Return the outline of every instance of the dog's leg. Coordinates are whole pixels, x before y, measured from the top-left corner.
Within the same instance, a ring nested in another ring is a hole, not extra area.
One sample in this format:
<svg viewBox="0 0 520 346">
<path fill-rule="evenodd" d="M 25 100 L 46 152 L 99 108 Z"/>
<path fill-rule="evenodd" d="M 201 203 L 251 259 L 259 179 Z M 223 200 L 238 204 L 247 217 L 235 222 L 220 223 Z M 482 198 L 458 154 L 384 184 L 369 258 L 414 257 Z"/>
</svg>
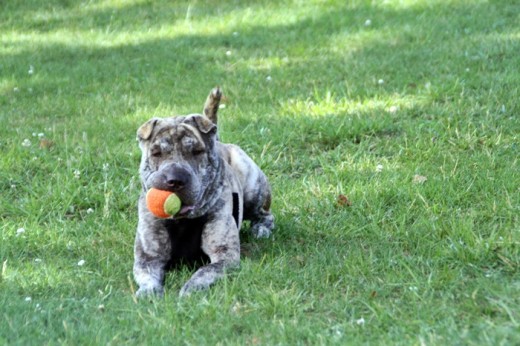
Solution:
<svg viewBox="0 0 520 346">
<path fill-rule="evenodd" d="M 170 258 L 171 244 L 167 230 L 159 227 L 146 217 L 141 215 L 136 236 L 134 250 L 134 264 L 133 271 L 135 280 L 139 286 L 136 296 L 141 297 L 143 296 L 154 295 L 162 296 L 164 292 L 164 283 L 165 267 Z"/>
<path fill-rule="evenodd" d="M 164 263 L 161 261 L 141 261 L 136 258 L 133 270 L 135 279 L 139 286 L 139 288 L 136 293 L 136 297 L 143 297 L 155 295 L 161 297 L 164 293 L 163 283 L 164 279 Z"/>
<path fill-rule="evenodd" d="M 226 270 L 238 267 L 240 260 L 240 248 L 239 233 L 234 219 L 231 216 L 223 220 L 215 220 L 206 224 L 202 237 L 202 250 L 209 256 L 211 263 L 198 269 L 185 284 L 180 291 L 180 296 L 185 296 L 195 291 L 205 289 L 212 285 L 219 279 L 224 276 Z"/>
<path fill-rule="evenodd" d="M 247 199 L 245 202 L 245 208 L 244 212 L 247 219 L 251 220 L 250 229 L 251 233 L 257 238 L 269 238 L 274 227 L 274 217 L 270 211 L 271 201 L 271 189 L 264 174 L 259 174 L 257 181 L 248 192 L 246 195 Z"/>
<path fill-rule="evenodd" d="M 164 293 L 164 287 L 163 289 L 164 281 L 165 267 L 167 260 L 158 256 L 156 257 L 148 253 L 144 249 L 141 239 L 137 236 L 134 250 L 135 256 L 133 271 L 135 280 L 139 286 L 136 296 L 140 297 L 152 295 L 162 296 Z"/>
<path fill-rule="evenodd" d="M 217 114 L 219 107 L 220 101 L 222 96 L 222 92 L 220 88 L 216 87 L 211 91 L 206 100 L 203 111 L 203 114 L 210 119 L 213 123 L 213 124 L 217 125 L 218 119 Z"/>
<path fill-rule="evenodd" d="M 244 219 L 252 221 L 250 229 L 253 235 L 258 238 L 264 238 L 269 237 L 274 226 L 274 218 L 270 211 L 271 199 L 271 189 L 266 176 L 250 157 L 241 149 L 237 145 L 226 144 L 224 145 L 226 155 L 225 159 L 231 166 L 239 180 L 242 187 L 243 195 L 243 203 Z"/>
</svg>

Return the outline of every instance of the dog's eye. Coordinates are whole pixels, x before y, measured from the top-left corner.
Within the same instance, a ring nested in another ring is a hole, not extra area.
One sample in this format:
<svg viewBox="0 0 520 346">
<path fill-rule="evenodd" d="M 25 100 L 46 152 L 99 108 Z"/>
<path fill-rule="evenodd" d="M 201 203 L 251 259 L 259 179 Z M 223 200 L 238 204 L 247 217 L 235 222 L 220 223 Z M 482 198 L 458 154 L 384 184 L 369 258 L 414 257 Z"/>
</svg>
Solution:
<svg viewBox="0 0 520 346">
<path fill-rule="evenodd" d="M 199 155 L 205 152 L 205 148 L 204 144 L 200 142 L 196 139 L 190 136 L 186 135 L 182 138 L 183 151 L 189 153 L 193 155 Z"/>
<path fill-rule="evenodd" d="M 151 156 L 156 157 L 160 157 L 162 153 L 160 148 L 156 147 L 154 148 L 152 148 L 151 152 Z"/>
</svg>

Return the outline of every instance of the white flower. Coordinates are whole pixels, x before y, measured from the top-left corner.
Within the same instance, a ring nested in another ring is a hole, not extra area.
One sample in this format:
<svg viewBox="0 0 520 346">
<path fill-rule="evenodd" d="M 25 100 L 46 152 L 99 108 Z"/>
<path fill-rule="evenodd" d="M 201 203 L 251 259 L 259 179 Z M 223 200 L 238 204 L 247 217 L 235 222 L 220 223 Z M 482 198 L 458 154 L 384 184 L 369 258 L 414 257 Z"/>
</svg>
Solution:
<svg viewBox="0 0 520 346">
<path fill-rule="evenodd" d="M 365 323 L 365 321 L 363 317 L 361 318 L 356 320 L 356 324 L 359 325 L 364 325 Z"/>
<path fill-rule="evenodd" d="M 396 113 L 398 111 L 398 107 L 396 106 L 392 106 L 387 110 L 391 113 Z"/>
<path fill-rule="evenodd" d="M 75 178 L 78 179 L 80 178 L 81 174 L 81 172 L 77 169 L 76 168 L 73 172 Z"/>
<path fill-rule="evenodd" d="M 370 19 L 367 19 L 364 24 L 366 26 L 370 26 L 372 23 Z"/>
<path fill-rule="evenodd" d="M 342 326 L 338 325 L 336 325 L 331 328 L 331 332 L 332 332 L 335 339 L 337 339 L 341 338 L 344 334 Z"/>
<path fill-rule="evenodd" d="M 40 139 L 44 137 L 46 135 L 43 133 L 38 133 L 38 135 L 37 135 L 39 139 L 40 137 Z"/>
<path fill-rule="evenodd" d="M 31 141 L 28 139 L 24 139 L 23 143 L 22 141 L 22 146 L 25 147 L 30 147 L 31 145 Z"/>
<path fill-rule="evenodd" d="M 25 229 L 23 228 L 18 228 L 16 232 L 16 236 L 18 236 L 24 233 L 25 233 Z"/>
<path fill-rule="evenodd" d="M 244 307 L 240 302 L 237 302 L 232 306 L 231 311 L 235 314 L 239 314 Z"/>
<path fill-rule="evenodd" d="M 81 260 L 76 264 L 79 266 L 83 266 L 85 264 L 85 260 L 81 259 L 83 260 Z"/>
<path fill-rule="evenodd" d="M 108 171 L 110 166 L 109 163 L 104 163 L 102 167 L 102 170 L 106 172 L 107 171 Z"/>
<path fill-rule="evenodd" d="M 379 164 L 376 166 L 376 172 L 378 172 L 378 173 L 383 171 L 383 167 L 384 169 L 383 165 Z"/>
<path fill-rule="evenodd" d="M 422 176 L 422 175 L 417 174 L 413 176 L 412 182 L 415 184 L 423 184 L 429 179 L 425 176 Z"/>
<path fill-rule="evenodd" d="M 29 76 L 30 74 L 31 76 L 34 72 L 34 68 L 31 64 L 28 71 Z"/>
<path fill-rule="evenodd" d="M 26 302 L 31 302 L 32 300 L 33 299 L 29 296 L 28 295 L 25 299 Z"/>
<path fill-rule="evenodd" d="M 86 214 L 91 214 L 95 211 L 91 208 L 88 208 L 86 212 L 88 213 Z"/>
<path fill-rule="evenodd" d="M 271 76 L 267 76 L 266 79 L 267 82 L 271 82 L 272 81 L 272 77 Z"/>
<path fill-rule="evenodd" d="M 385 83 L 383 79 L 379 79 L 377 83 L 380 85 L 383 85 Z"/>
<path fill-rule="evenodd" d="M 39 258 L 35 258 L 34 261 L 34 262 L 39 263 L 43 261 Z"/>
<path fill-rule="evenodd" d="M 224 104 L 220 104 L 219 107 L 219 109 L 225 109 L 226 107 L 226 105 Z"/>
<path fill-rule="evenodd" d="M 233 53 L 229 50 L 228 51 L 227 50 L 225 54 L 227 55 L 225 56 L 231 56 L 232 54 Z"/>
</svg>

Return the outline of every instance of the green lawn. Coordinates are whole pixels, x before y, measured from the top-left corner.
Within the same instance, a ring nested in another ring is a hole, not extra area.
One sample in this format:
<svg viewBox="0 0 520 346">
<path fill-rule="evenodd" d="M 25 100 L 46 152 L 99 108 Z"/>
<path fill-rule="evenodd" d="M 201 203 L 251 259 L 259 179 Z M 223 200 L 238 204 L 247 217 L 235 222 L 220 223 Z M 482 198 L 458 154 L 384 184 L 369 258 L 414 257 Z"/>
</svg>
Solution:
<svg viewBox="0 0 520 346">
<path fill-rule="evenodd" d="M 29 0 L 0 2 L 0 322 L 0 344 L 15 345 L 135 345 L 291 345 L 295 344 L 444 345 L 520 345 L 520 2 L 511 0 L 482 1 L 400 0 L 374 1 L 305 1 Z M 242 266 L 209 290 L 180 300 L 177 292 L 193 271 L 188 267 L 167 277 L 165 299 L 135 301 L 132 275 L 139 155 L 134 132 L 150 117 L 200 112 L 208 91 L 219 84 L 227 95 L 219 117 L 221 140 L 240 144 L 267 173 L 274 191 L 275 232 L 271 239 L 255 240 L 243 231 Z"/>
</svg>

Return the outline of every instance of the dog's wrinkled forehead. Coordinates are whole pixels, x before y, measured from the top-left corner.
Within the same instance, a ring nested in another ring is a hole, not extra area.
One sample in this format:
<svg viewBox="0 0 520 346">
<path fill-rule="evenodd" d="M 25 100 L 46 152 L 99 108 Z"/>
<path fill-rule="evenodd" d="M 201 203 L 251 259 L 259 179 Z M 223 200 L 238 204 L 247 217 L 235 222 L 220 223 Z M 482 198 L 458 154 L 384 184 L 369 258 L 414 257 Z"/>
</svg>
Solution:
<svg viewBox="0 0 520 346">
<path fill-rule="evenodd" d="M 207 117 L 197 114 L 192 115 L 164 118 L 152 118 L 140 127 L 137 132 L 137 139 L 141 142 L 154 142 L 158 139 L 167 137 L 172 139 L 175 138 L 180 139 L 184 137 L 190 137 L 197 141 L 204 142 L 202 137 L 206 134 L 213 133 L 216 131 L 216 127 Z"/>
</svg>

